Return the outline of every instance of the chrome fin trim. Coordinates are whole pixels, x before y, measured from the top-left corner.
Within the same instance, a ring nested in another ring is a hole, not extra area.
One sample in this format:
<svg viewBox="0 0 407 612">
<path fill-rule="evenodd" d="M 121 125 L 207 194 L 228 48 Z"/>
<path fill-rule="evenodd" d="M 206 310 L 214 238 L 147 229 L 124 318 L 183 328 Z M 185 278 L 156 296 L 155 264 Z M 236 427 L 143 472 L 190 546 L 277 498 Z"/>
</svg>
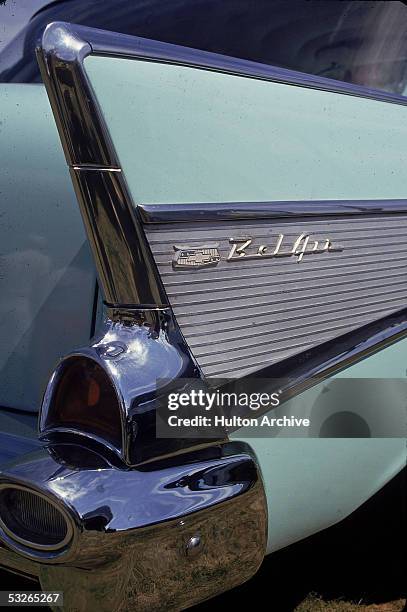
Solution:
<svg viewBox="0 0 407 612">
<path fill-rule="evenodd" d="M 372 214 L 388 214 L 407 213 L 407 199 L 379 199 L 375 200 L 328 200 L 294 201 L 242 202 L 202 203 L 138 204 L 141 219 L 145 224 L 166 223 L 186 223 L 196 221 L 217 221 L 224 220 L 307 217 L 334 216 L 350 216 Z"/>
<path fill-rule="evenodd" d="M 84 60 L 92 51 L 92 45 L 84 39 L 82 34 L 91 30 L 56 22 L 47 26 L 37 51 L 37 58 L 53 111 L 92 250 L 105 301 L 110 304 L 119 304 L 168 306 L 168 301 L 142 229 L 137 210 L 129 193 L 110 135 L 83 65 Z"/>
</svg>

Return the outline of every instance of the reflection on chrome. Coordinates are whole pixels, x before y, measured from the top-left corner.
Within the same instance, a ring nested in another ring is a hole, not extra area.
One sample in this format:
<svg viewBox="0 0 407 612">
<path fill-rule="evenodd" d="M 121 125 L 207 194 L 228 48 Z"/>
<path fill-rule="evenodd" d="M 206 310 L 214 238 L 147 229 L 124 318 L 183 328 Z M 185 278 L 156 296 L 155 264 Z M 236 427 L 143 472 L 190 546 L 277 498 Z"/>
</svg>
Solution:
<svg viewBox="0 0 407 612">
<path fill-rule="evenodd" d="M 177 380 L 200 378 L 201 374 L 185 344 L 170 310 L 133 311 L 128 309 L 108 309 L 102 328 L 89 346 L 83 347 L 64 357 L 51 377 L 45 393 L 40 416 L 40 434 L 43 439 L 54 441 L 64 439 L 68 436 L 80 436 L 96 443 L 115 453 L 129 465 L 139 464 L 167 454 L 171 451 L 195 446 L 198 441 L 172 440 L 160 440 L 160 444 L 155 444 L 155 414 L 159 399 L 166 391 L 169 381 L 176 385 Z M 74 395 L 63 414 L 58 403 L 58 392 L 70 365 L 81 362 L 81 389 L 85 383 L 83 379 L 87 371 L 98 377 L 99 385 L 102 374 L 113 388 L 112 403 L 102 409 L 98 404 L 86 404 L 86 397 L 82 394 L 81 405 Z M 120 426 L 114 423 L 114 411 L 119 411 Z"/>
<path fill-rule="evenodd" d="M 184 609 L 204 597 L 212 596 L 239 584 L 254 574 L 263 559 L 266 544 L 267 516 L 264 488 L 255 462 L 238 444 L 227 444 L 210 458 L 206 452 L 196 450 L 185 462 L 170 460 L 142 470 L 110 465 L 98 454 L 79 445 L 65 444 L 51 446 L 21 458 L 18 462 L 2 472 L 0 482 L 21 483 L 51 500 L 66 513 L 73 525 L 73 535 L 69 544 L 63 551 L 37 551 L 12 540 L 0 529 L 0 539 L 27 561 L 34 562 L 30 568 L 40 579 L 43 590 L 63 589 L 70 610 L 78 609 L 119 610 L 158 610 L 163 601 L 174 603 L 174 609 Z M 196 537 L 202 544 L 193 556 L 188 554 L 188 543 Z"/>
</svg>

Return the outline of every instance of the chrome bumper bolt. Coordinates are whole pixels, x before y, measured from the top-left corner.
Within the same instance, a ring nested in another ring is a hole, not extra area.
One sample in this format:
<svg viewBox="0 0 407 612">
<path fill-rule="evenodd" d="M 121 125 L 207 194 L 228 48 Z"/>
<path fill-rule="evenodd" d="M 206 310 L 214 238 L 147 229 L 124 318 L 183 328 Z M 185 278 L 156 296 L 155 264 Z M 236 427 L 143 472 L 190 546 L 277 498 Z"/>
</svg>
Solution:
<svg viewBox="0 0 407 612">
<path fill-rule="evenodd" d="M 195 535 L 188 540 L 186 547 L 186 553 L 188 557 L 193 558 L 191 557 L 196 557 L 201 552 L 202 548 L 202 541 L 200 536 L 199 535 Z"/>
</svg>

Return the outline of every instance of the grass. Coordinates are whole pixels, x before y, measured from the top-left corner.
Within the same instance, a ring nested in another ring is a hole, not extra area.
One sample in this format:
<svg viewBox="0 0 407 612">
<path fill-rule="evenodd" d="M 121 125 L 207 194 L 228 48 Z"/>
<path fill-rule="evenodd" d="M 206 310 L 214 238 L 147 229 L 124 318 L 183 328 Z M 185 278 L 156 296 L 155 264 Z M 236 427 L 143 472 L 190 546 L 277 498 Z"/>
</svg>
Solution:
<svg viewBox="0 0 407 612">
<path fill-rule="evenodd" d="M 341 600 L 336 600 L 326 601 L 317 595 L 311 594 L 295 608 L 295 612 L 401 612 L 405 610 L 406 600 L 402 599 L 397 600 L 380 604 L 363 604 L 362 602 L 358 603 Z"/>
</svg>

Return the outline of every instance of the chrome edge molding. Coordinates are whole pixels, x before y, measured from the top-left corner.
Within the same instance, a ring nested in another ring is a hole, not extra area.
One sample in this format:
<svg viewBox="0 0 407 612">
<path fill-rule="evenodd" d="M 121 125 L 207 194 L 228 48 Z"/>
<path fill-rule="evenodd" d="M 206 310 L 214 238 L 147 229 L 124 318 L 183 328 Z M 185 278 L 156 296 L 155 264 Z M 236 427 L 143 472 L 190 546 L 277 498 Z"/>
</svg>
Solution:
<svg viewBox="0 0 407 612">
<path fill-rule="evenodd" d="M 41 409 L 40 432 L 42 437 L 62 437 L 73 434 L 69 428 L 49 428 L 47 419 L 60 372 L 66 360 L 74 356 L 91 358 L 99 364 L 105 363 L 98 352 L 100 343 L 108 343 L 115 339 L 127 347 L 124 355 L 120 356 L 120 379 L 110 363 L 110 373 L 120 399 L 122 425 L 122 446 L 113 449 L 105 442 L 106 449 L 116 451 L 126 463 L 132 465 L 195 446 L 200 442 L 155 440 L 156 379 L 168 375 L 168 379 L 194 378 L 201 377 L 200 369 L 185 342 L 169 307 L 168 299 L 145 236 L 137 208 L 132 201 L 117 156 L 101 111 L 83 65 L 84 60 L 93 50 L 91 42 L 96 30 L 55 22 L 46 27 L 37 55 L 40 68 L 52 107 L 94 258 L 108 313 L 103 329 L 89 347 L 85 347 L 65 357 L 50 380 Z M 117 36 L 108 31 L 103 37 L 109 50 Z M 97 437 L 77 430 L 77 435 L 99 444 Z M 141 362 L 135 346 L 150 358 Z"/>
<path fill-rule="evenodd" d="M 99 30 L 93 30 L 85 27 L 75 26 L 75 30 L 91 45 L 94 54 L 114 55 L 183 65 L 205 70 L 224 72 L 230 74 L 310 88 L 397 104 L 407 105 L 407 98 L 403 96 L 323 77 L 277 67 L 252 61 L 157 41 Z"/>
<path fill-rule="evenodd" d="M 126 185 L 108 130 L 83 66 L 83 61 L 92 51 L 91 44 L 82 37 L 83 29 L 59 22 L 48 25 L 43 35 L 41 46 L 37 48 L 37 57 L 55 118 L 93 254 L 105 300 L 109 304 L 130 304 L 134 306 L 167 307 L 168 303 L 159 275 L 144 236 L 137 212 Z"/>
<path fill-rule="evenodd" d="M 287 381 L 283 387 L 284 401 L 288 400 L 298 395 L 307 389 L 318 384 L 329 377 L 342 371 L 358 362 L 399 341 L 407 338 L 407 308 L 396 313 L 359 328 L 333 340 L 326 342 L 304 352 L 267 367 L 261 369 L 252 374 L 251 378 L 269 379 L 273 381 Z"/>
<path fill-rule="evenodd" d="M 180 222 L 206 221 L 296 217 L 347 216 L 374 214 L 380 214 L 407 213 L 407 200 L 401 199 L 388 199 L 384 200 L 335 200 L 293 201 L 245 202 L 214 203 L 156 204 L 139 204 L 140 218 L 144 224 Z"/>
</svg>

